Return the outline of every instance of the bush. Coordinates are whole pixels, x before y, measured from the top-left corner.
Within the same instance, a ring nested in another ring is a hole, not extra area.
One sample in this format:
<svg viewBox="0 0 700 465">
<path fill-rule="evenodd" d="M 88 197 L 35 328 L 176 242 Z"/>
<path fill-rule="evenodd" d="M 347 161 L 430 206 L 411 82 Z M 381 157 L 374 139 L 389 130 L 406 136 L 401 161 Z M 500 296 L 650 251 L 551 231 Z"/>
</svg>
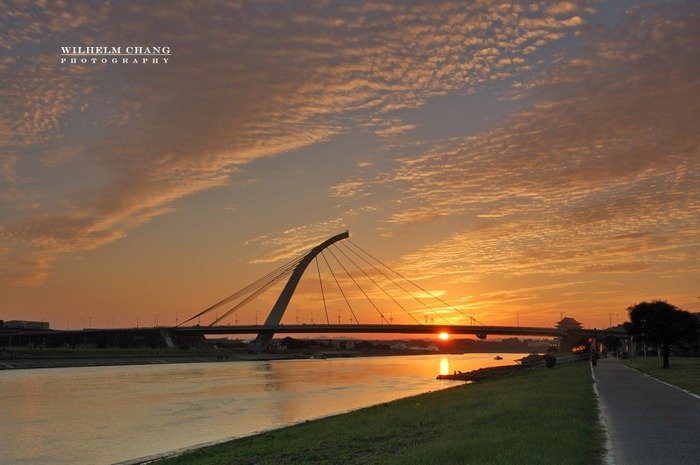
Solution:
<svg viewBox="0 0 700 465">
<path fill-rule="evenodd" d="M 555 355 L 547 354 L 543 356 L 544 361 L 547 368 L 551 368 L 555 366 L 556 364 L 556 359 Z"/>
</svg>

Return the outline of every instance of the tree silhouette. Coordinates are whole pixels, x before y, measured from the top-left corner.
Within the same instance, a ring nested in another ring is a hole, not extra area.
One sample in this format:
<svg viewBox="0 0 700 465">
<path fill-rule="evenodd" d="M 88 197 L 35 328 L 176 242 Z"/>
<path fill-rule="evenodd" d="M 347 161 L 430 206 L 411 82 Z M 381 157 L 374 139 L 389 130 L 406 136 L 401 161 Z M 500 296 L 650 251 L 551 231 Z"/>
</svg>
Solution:
<svg viewBox="0 0 700 465">
<path fill-rule="evenodd" d="M 628 308 L 631 321 L 625 325 L 629 334 L 639 341 L 651 343 L 661 347 L 663 356 L 663 368 L 668 368 L 670 347 L 672 345 L 686 342 L 691 343 L 697 339 L 698 335 L 697 323 L 692 314 L 682 310 L 664 301 L 657 300 L 650 302 L 642 302 Z"/>
</svg>

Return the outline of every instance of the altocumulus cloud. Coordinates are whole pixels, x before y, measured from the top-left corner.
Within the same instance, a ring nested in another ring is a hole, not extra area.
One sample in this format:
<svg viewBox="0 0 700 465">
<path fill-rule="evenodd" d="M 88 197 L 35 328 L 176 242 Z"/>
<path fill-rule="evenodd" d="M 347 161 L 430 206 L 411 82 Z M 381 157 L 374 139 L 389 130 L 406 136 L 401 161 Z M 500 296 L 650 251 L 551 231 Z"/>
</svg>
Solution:
<svg viewBox="0 0 700 465">
<path fill-rule="evenodd" d="M 628 12 L 624 27 L 610 31 L 602 27 L 589 29 L 582 35 L 586 46 L 560 57 L 552 68 L 528 80 L 517 80 L 512 89 L 515 95 L 540 100 L 493 129 L 403 160 L 397 169 L 385 174 L 381 184 L 392 184 L 403 197 L 412 196 L 415 202 L 399 209 L 386 221 L 392 229 L 448 217 L 458 219 L 465 226 L 453 229 L 452 234 L 404 258 L 410 273 L 452 275 L 453 282 L 472 282 L 486 276 L 569 276 L 572 282 L 608 273 L 640 273 L 652 276 L 693 276 L 697 274 L 699 199 L 698 185 L 700 98 L 697 5 L 682 4 L 696 14 L 678 15 L 664 8 L 641 8 Z M 550 11 L 558 14 L 569 8 L 560 5 Z"/>
<path fill-rule="evenodd" d="M 231 175 L 258 158 L 274 156 L 329 139 L 357 127 L 389 137 L 412 131 L 410 124 L 386 115 L 393 110 L 419 107 L 433 96 L 472 92 L 487 83 L 507 79 L 531 68 L 533 53 L 584 25 L 584 3 L 566 2 L 548 9 L 493 2 L 366 3 L 328 2 L 117 2 L 111 3 L 69 2 L 47 7 L 41 2 L 14 2 L 2 16 L 0 108 L 0 151 L 17 157 L 2 172 L 13 174 L 3 186 L 0 243 L 10 251 L 1 257 L 0 274 L 10 281 L 37 284 L 44 280 L 50 263 L 62 254 L 98 248 L 127 234 L 131 229 L 171 210 L 178 199 L 231 182 Z M 167 67 L 57 66 L 58 52 L 61 45 L 168 45 L 174 53 Z"/>
</svg>

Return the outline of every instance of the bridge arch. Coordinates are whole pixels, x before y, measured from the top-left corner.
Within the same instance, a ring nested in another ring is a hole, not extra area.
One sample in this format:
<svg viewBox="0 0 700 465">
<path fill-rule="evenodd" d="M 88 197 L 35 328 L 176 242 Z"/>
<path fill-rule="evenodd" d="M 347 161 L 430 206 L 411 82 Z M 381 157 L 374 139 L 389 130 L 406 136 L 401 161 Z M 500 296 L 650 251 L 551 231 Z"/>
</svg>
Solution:
<svg viewBox="0 0 700 465">
<path fill-rule="evenodd" d="M 349 231 L 345 231 L 326 240 L 309 251 L 296 266 L 263 325 L 270 327 L 279 325 L 295 290 L 303 274 L 309 265 L 319 253 L 331 245 L 341 240 L 349 238 Z M 263 349 L 268 347 L 274 336 L 274 332 L 268 331 L 262 331 L 257 336 L 254 342 L 255 347 L 259 349 Z"/>
</svg>

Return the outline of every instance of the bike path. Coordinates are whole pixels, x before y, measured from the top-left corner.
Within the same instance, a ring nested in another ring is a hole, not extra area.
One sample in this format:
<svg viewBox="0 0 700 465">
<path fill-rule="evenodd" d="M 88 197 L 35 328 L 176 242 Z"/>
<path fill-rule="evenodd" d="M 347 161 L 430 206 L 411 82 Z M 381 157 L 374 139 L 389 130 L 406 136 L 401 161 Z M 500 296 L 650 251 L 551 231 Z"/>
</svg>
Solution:
<svg viewBox="0 0 700 465">
<path fill-rule="evenodd" d="M 700 465 L 700 398 L 645 375 L 613 359 L 600 359 L 593 370 L 604 421 L 610 438 L 614 465 Z"/>
</svg>

